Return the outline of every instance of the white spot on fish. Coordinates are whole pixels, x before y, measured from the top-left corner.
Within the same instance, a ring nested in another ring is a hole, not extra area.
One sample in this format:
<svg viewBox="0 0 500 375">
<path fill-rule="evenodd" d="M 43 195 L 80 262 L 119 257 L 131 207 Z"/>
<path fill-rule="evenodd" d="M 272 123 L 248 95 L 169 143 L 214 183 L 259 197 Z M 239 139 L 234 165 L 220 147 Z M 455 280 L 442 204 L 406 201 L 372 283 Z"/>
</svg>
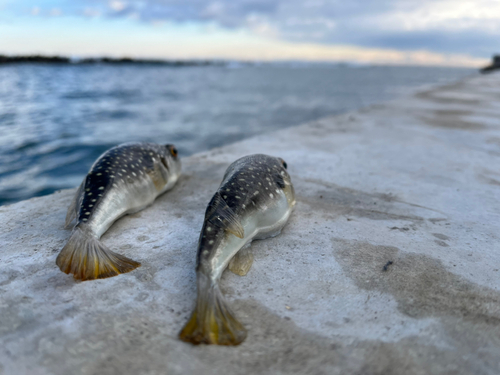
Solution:
<svg viewBox="0 0 500 375">
<path fill-rule="evenodd" d="M 96 199 L 92 199 L 92 202 L 96 202 Z"/>
<path fill-rule="evenodd" d="M 241 197 L 237 196 L 234 197 L 237 199 L 241 199 Z"/>
<path fill-rule="evenodd" d="M 209 254 L 209 251 L 208 250 L 204 250 L 203 252 L 203 256 L 204 254 L 205 256 Z"/>
<path fill-rule="evenodd" d="M 92 192 L 88 193 L 88 196 L 91 196 L 92 194 Z"/>
<path fill-rule="evenodd" d="M 88 207 L 91 208 L 89 207 L 93 207 L 93 205 L 89 205 Z"/>
<path fill-rule="evenodd" d="M 88 219 L 87 218 L 83 218 L 82 221 L 88 221 Z"/>
<path fill-rule="evenodd" d="M 100 186 L 102 187 L 99 187 L 99 190 L 104 190 L 104 187 Z"/>
<path fill-rule="evenodd" d="M 272 198 L 274 198 L 274 195 L 271 193 L 268 195 Z"/>
<path fill-rule="evenodd" d="M 211 227 L 207 227 L 207 231 L 209 232 L 213 229 Z"/>
<path fill-rule="evenodd" d="M 89 215 L 90 215 L 90 212 L 87 212 L 84 214 Z"/>
<path fill-rule="evenodd" d="M 210 240 L 209 243 L 211 245 L 215 242 L 212 240 Z"/>
<path fill-rule="evenodd" d="M 86 190 L 87 192 L 90 191 L 90 188 L 87 188 Z"/>
<path fill-rule="evenodd" d="M 223 198 L 226 199 L 227 197 L 227 195 L 224 195 Z"/>
</svg>

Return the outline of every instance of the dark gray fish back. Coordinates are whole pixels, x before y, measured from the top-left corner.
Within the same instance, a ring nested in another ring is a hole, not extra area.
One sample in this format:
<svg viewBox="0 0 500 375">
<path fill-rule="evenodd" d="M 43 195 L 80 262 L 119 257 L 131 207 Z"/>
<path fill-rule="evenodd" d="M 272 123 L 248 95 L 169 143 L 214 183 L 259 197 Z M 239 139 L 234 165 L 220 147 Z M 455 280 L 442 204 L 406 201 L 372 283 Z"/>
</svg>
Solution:
<svg viewBox="0 0 500 375">
<path fill-rule="evenodd" d="M 257 208 L 265 205 L 277 197 L 278 189 L 283 189 L 285 186 L 285 179 L 289 179 L 288 173 L 278 158 L 260 154 L 244 157 L 236 161 L 229 167 L 222 184 L 218 190 L 227 205 L 237 213 L 247 209 Z"/>
<path fill-rule="evenodd" d="M 280 190 L 285 188 L 285 181 L 291 179 L 279 158 L 258 154 L 240 158 L 228 167 L 221 185 L 207 207 L 204 225 L 200 235 L 198 251 L 198 265 L 202 255 L 209 255 L 212 249 L 217 246 L 225 235 L 224 231 L 232 224 L 229 217 L 233 215 L 237 217 L 262 209 L 278 199 Z"/>
<path fill-rule="evenodd" d="M 145 178 L 145 174 L 154 169 L 155 162 L 159 161 L 162 156 L 159 152 L 159 147 L 155 144 L 137 143 L 117 146 L 107 151 L 95 162 L 87 176 L 84 184 L 78 217 L 78 222 L 82 221 L 85 222 L 90 219 L 95 209 L 111 188 L 117 185 L 124 185 L 140 178 Z"/>
</svg>

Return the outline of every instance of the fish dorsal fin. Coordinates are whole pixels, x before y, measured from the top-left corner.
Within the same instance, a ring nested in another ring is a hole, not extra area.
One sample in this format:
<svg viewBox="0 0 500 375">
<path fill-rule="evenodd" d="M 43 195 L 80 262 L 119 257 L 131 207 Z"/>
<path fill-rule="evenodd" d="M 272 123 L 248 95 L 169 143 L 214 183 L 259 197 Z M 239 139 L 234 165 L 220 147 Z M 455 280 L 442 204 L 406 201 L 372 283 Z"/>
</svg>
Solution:
<svg viewBox="0 0 500 375">
<path fill-rule="evenodd" d="M 244 238 L 244 230 L 242 225 L 240 221 L 234 212 L 227 204 L 218 192 L 217 192 L 212 199 L 207 210 L 207 220 L 211 222 L 212 224 L 229 232 L 240 238 Z"/>
<path fill-rule="evenodd" d="M 70 205 L 68 209 L 65 221 L 65 226 L 66 230 L 71 228 L 71 224 L 78 216 L 78 212 L 82 203 L 84 195 L 84 188 L 86 180 L 85 178 L 83 181 L 76 192 Z"/>
</svg>

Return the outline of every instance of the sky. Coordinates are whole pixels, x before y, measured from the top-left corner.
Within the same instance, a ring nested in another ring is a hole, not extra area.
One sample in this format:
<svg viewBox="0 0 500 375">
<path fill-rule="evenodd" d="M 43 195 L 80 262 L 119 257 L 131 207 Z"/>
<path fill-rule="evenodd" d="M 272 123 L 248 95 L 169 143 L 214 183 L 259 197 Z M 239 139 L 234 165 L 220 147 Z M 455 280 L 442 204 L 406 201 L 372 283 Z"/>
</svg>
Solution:
<svg viewBox="0 0 500 375">
<path fill-rule="evenodd" d="M 281 60 L 325 61 L 377 64 L 464 66 L 477 67 L 487 64 L 493 53 L 500 53 L 500 0 L 216 0 L 0 0 L 0 54 L 54 54 L 75 57 L 95 57 L 99 56 L 180 59 L 228 59 L 266 61 Z"/>
</svg>

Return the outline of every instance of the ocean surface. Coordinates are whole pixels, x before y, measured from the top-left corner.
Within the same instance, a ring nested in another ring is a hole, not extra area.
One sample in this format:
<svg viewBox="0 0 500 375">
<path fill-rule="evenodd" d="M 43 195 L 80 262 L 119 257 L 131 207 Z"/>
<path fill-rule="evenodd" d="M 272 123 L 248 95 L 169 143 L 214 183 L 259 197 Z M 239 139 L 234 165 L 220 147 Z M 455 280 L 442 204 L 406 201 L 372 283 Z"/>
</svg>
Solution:
<svg viewBox="0 0 500 375">
<path fill-rule="evenodd" d="M 107 149 L 119 143 L 131 141 L 149 141 L 161 143 L 174 143 L 182 156 L 234 142 L 253 135 L 272 131 L 396 98 L 428 85 L 442 84 L 477 74 L 473 69 L 413 67 L 355 67 L 343 65 L 301 64 L 276 64 L 187 67 L 176 67 L 145 65 L 68 65 L 18 64 L 0 66 L 0 205 L 7 204 L 79 185 L 95 159 Z"/>
</svg>

